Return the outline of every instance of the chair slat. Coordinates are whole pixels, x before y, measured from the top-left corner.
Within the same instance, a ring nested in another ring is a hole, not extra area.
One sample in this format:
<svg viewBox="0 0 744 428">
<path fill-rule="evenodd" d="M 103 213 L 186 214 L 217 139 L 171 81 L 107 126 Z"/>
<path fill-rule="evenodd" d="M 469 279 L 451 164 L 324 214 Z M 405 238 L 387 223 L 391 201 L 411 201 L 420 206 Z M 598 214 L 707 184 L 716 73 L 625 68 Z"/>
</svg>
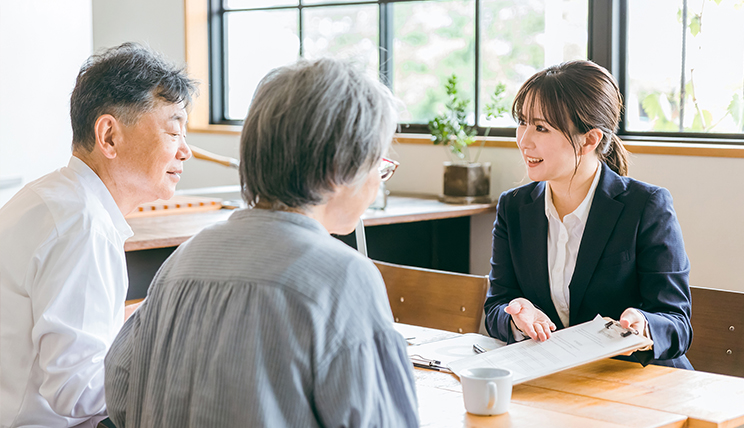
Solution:
<svg viewBox="0 0 744 428">
<path fill-rule="evenodd" d="M 398 265 L 376 261 L 375 263 L 380 271 L 385 282 L 393 314 L 397 322 L 462 333 L 479 332 L 488 282 L 487 277 L 441 271 Z"/>
<path fill-rule="evenodd" d="M 715 373 L 744 377 L 744 293 L 740 292 L 699 287 L 691 287 L 692 301 L 692 313 L 693 341 L 687 355 L 693 366 L 697 370 Z"/>
</svg>

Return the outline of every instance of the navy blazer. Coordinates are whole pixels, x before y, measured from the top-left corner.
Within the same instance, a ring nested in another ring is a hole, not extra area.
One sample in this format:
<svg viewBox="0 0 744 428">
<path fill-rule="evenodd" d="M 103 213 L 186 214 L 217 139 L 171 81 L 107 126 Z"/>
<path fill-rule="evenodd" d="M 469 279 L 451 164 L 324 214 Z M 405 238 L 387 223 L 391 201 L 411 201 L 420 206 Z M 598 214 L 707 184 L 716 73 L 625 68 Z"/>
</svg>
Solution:
<svg viewBox="0 0 744 428">
<path fill-rule="evenodd" d="M 616 319 L 629 307 L 637 308 L 645 315 L 654 344 L 652 351 L 636 352 L 629 358 L 645 365 L 650 363 L 683 368 L 693 368 L 685 356 L 692 339 L 690 290 L 688 280 L 690 267 L 670 193 L 665 189 L 620 176 L 603 164 L 601 175 L 592 203 L 578 253 L 575 269 L 570 284 L 570 326 L 593 319 L 598 314 Z M 547 255 L 548 222 L 545 212 L 545 182 L 534 182 L 506 192 L 500 196 L 494 228 L 489 292 L 485 303 L 486 325 L 489 334 L 510 343 L 514 341 L 510 324 L 511 316 L 503 310 L 513 298 L 524 297 L 545 313 L 559 329 L 563 327 L 551 298 Z"/>
</svg>

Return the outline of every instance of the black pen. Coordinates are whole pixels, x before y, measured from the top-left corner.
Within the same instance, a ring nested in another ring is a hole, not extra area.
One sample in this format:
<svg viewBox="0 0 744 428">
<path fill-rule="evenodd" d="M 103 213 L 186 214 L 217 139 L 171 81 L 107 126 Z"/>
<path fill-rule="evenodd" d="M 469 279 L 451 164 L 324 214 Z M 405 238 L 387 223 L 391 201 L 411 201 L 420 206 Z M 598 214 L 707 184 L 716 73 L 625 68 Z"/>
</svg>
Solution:
<svg viewBox="0 0 744 428">
<path fill-rule="evenodd" d="M 414 367 L 420 368 L 437 371 L 441 372 L 452 373 L 450 369 L 446 367 L 434 365 L 430 365 L 417 363 L 413 362 Z"/>
<path fill-rule="evenodd" d="M 477 344 L 473 344 L 473 351 L 477 354 L 479 354 L 487 352 L 484 348 Z"/>
</svg>

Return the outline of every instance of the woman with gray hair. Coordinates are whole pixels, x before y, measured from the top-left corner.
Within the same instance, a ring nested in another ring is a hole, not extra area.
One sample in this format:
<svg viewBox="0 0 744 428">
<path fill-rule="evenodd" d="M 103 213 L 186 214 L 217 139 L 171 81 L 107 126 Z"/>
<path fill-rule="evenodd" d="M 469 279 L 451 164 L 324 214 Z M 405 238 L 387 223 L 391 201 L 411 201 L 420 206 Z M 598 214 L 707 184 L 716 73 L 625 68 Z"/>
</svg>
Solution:
<svg viewBox="0 0 744 428">
<path fill-rule="evenodd" d="M 110 417 L 117 427 L 251 426 L 410 427 L 418 426 L 415 387 L 404 339 L 395 331 L 382 277 L 370 261 L 329 234 L 349 234 L 375 197 L 380 181 L 390 177 L 396 164 L 384 159 L 397 123 L 395 100 L 386 87 L 344 63 L 327 59 L 301 62 L 272 71 L 259 84 L 242 132 L 240 173 L 244 199 L 253 207 L 235 212 L 227 221 L 205 230 L 180 247 L 164 264 L 150 288 L 148 298 L 122 329 L 106 359 L 106 395 Z"/>
</svg>

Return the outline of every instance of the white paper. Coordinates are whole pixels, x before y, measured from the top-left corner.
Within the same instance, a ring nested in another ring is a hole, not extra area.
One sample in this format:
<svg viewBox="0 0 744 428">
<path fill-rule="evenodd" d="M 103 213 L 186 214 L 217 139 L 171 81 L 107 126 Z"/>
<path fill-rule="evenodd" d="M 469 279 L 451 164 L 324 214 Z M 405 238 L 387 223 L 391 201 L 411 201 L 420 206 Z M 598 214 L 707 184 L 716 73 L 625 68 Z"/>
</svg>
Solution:
<svg viewBox="0 0 744 428">
<path fill-rule="evenodd" d="M 453 361 L 449 365 L 450 369 L 458 375 L 464 369 L 478 367 L 488 367 L 505 368 L 513 371 L 515 385 L 520 383 L 575 366 L 624 353 L 628 351 L 641 348 L 652 342 L 641 335 L 632 334 L 622 338 L 623 329 L 616 325 L 606 328 L 606 320 L 598 315 L 594 320 L 554 332 L 549 340 L 542 342 L 527 340 L 478 355 Z"/>
<path fill-rule="evenodd" d="M 436 360 L 441 362 L 437 365 L 448 366 L 451 362 L 475 355 L 472 345 L 477 344 L 489 351 L 505 346 L 505 343 L 497 339 L 475 333 L 468 333 L 466 334 L 459 334 L 455 337 L 417 346 L 410 346 L 407 348 L 408 354 L 412 361 L 419 362 L 423 362 Z"/>
<path fill-rule="evenodd" d="M 434 342 L 461 336 L 461 334 L 453 332 L 399 323 L 394 323 L 394 328 L 402 335 L 409 345 L 421 345 L 427 343 Z"/>
</svg>

